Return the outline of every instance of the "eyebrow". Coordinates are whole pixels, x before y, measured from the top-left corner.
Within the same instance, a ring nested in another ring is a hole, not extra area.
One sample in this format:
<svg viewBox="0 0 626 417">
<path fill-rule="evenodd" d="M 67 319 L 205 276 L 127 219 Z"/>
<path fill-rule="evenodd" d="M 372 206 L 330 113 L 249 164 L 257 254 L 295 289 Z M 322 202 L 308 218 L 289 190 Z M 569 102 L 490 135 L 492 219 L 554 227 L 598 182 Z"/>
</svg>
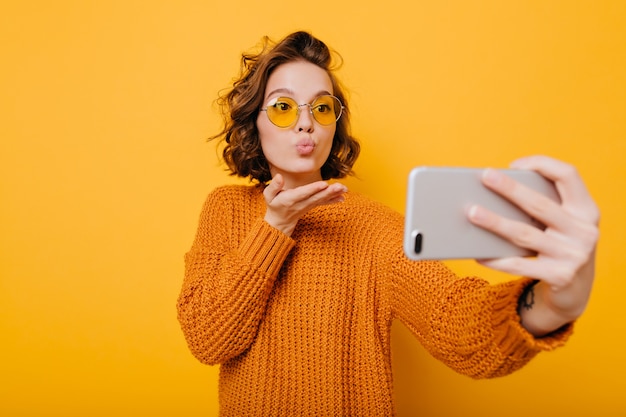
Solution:
<svg viewBox="0 0 626 417">
<path fill-rule="evenodd" d="M 286 88 L 279 88 L 274 90 L 273 90 L 267 94 L 266 99 L 276 94 L 282 94 L 295 95 L 293 90 Z M 315 97 L 318 97 L 322 95 L 332 95 L 331 93 L 325 90 L 321 90 L 316 93 Z"/>
</svg>

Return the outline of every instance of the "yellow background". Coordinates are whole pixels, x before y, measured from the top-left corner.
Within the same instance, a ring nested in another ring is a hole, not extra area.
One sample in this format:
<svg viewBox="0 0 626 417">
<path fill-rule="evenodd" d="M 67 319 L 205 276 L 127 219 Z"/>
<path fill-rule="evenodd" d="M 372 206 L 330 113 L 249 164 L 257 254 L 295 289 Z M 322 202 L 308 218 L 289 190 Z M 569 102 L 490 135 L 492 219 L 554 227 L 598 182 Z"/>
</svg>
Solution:
<svg viewBox="0 0 626 417">
<path fill-rule="evenodd" d="M 201 204 L 212 187 L 232 181 L 217 164 L 214 146 L 204 141 L 220 127 L 213 100 L 237 73 L 239 56 L 266 34 L 278 38 L 297 28 L 310 30 L 340 52 L 346 61 L 339 75 L 352 92 L 353 131 L 362 141 L 365 151 L 356 167 L 360 178 L 347 181 L 349 186 L 403 212 L 406 174 L 415 165 L 505 166 L 516 157 L 539 152 L 577 164 L 603 213 L 596 285 L 590 306 L 565 349 L 543 354 L 517 374 L 499 380 L 476 381 L 454 374 L 430 358 L 399 324 L 393 327 L 398 415 L 403 416 L 614 416 L 626 414 L 624 392 L 626 325 L 624 320 L 626 223 L 626 1 L 386 1 L 382 2 L 154 1 L 4 1 L 0 6 L 0 194 L 0 414 L 8 416 L 204 416 L 215 415 L 217 368 L 200 365 L 189 355 L 176 320 L 175 302 L 183 275 L 183 254 L 191 244 Z M 485 270 L 468 260 L 450 263 L 460 274 L 480 274 L 495 281 L 508 278 Z"/>
</svg>

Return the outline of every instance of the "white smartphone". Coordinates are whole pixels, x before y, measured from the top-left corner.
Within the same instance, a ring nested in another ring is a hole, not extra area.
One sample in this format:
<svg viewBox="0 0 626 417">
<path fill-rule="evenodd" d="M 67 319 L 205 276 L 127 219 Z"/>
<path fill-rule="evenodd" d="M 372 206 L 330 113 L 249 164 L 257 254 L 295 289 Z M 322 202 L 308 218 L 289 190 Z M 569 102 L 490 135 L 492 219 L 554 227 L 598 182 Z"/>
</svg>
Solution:
<svg viewBox="0 0 626 417">
<path fill-rule="evenodd" d="M 518 247 L 506 240 L 471 223 L 467 217 L 467 211 L 471 205 L 477 204 L 505 217 L 535 225 L 540 228 L 544 227 L 512 203 L 485 187 L 481 182 L 482 169 L 469 168 L 417 167 L 409 173 L 405 218 L 404 243 L 404 252 L 409 259 L 415 260 L 438 259 L 481 259 L 535 255 L 531 251 Z M 534 171 L 524 170 L 501 170 L 507 175 L 557 202 L 561 201 L 553 183 Z"/>
</svg>

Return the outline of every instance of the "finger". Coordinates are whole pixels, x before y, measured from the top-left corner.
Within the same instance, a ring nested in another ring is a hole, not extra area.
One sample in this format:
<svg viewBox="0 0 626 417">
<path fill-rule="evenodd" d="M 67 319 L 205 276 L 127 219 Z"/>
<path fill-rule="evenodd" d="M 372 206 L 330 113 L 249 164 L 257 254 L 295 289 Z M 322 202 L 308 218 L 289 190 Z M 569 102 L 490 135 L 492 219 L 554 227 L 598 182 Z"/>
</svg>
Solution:
<svg viewBox="0 0 626 417">
<path fill-rule="evenodd" d="M 545 156 L 532 156 L 515 160 L 511 165 L 512 168 L 533 170 L 538 172 L 555 183 L 564 207 L 573 214 L 577 216 L 597 224 L 599 220 L 599 211 L 589 192 L 577 170 L 571 165 L 561 161 Z"/>
<path fill-rule="evenodd" d="M 344 195 L 347 190 L 345 186 L 341 184 L 336 183 L 330 185 L 326 188 L 316 193 L 301 201 L 301 203 L 305 205 L 309 208 L 339 202 L 344 200 Z"/>
<path fill-rule="evenodd" d="M 568 216 L 564 216 L 561 205 L 548 197 L 516 181 L 502 172 L 494 169 L 487 169 L 483 172 L 482 179 L 483 184 L 492 190 L 496 192 L 520 208 L 531 217 L 539 221 L 544 224 L 561 229 L 566 227 L 569 221 Z"/>
<path fill-rule="evenodd" d="M 483 260 L 476 261 L 486 267 L 513 275 L 523 276 L 543 281 L 550 285 L 553 289 L 557 290 L 572 284 L 577 272 L 583 266 L 573 263 L 564 262 L 554 259 L 511 257 L 513 258 L 507 258 Z M 586 267 L 593 268 L 593 262 Z"/>
<path fill-rule="evenodd" d="M 277 174 L 272 180 L 269 185 L 265 188 L 264 192 L 264 196 L 267 202 L 271 202 L 283 189 L 284 184 L 284 180 L 281 174 Z"/>
<path fill-rule="evenodd" d="M 505 239 L 510 242 L 519 247 L 531 250 L 538 253 L 553 254 L 561 245 L 554 242 L 555 238 L 546 234 L 541 230 L 535 227 L 521 222 L 508 219 L 498 215 L 497 214 L 478 205 L 472 205 L 468 211 L 468 218 L 474 224 Z"/>
<path fill-rule="evenodd" d="M 553 277 L 559 276 L 555 270 L 561 264 L 550 262 L 544 262 L 534 258 L 510 257 L 511 258 L 490 259 L 476 260 L 483 266 L 509 274 L 519 276 L 524 276 L 545 281 L 554 286 Z"/>
<path fill-rule="evenodd" d="M 336 183 L 329 186 L 328 190 L 324 190 L 324 194 L 320 200 L 318 201 L 318 205 L 331 204 L 345 201 L 345 194 L 347 191 L 347 187 L 340 183 Z"/>
<path fill-rule="evenodd" d="M 328 191 L 333 194 L 341 195 L 345 194 L 348 190 L 348 189 L 344 184 L 338 183 L 334 183 L 329 186 Z"/>
<path fill-rule="evenodd" d="M 568 262 L 580 263 L 585 261 L 590 249 L 594 247 L 597 238 L 592 231 L 588 232 L 583 228 L 578 227 L 573 235 L 558 232 L 552 229 L 541 230 L 532 225 L 502 217 L 480 206 L 472 206 L 468 212 L 468 218 L 474 224 L 509 241 L 519 247 L 531 250 L 536 253 L 538 257 L 558 259 Z"/>
<path fill-rule="evenodd" d="M 290 190 L 290 198 L 293 203 L 303 202 L 311 199 L 320 198 L 320 193 L 321 193 L 329 189 L 329 184 L 324 181 L 318 181 L 313 183 L 307 184 Z"/>
</svg>

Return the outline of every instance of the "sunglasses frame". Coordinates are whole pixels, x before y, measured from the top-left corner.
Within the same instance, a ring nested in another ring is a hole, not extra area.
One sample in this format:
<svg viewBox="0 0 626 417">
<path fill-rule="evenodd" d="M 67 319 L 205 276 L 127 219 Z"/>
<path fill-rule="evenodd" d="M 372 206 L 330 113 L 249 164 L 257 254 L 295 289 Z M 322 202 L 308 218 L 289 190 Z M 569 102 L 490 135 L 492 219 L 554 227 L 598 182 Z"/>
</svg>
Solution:
<svg viewBox="0 0 626 417">
<path fill-rule="evenodd" d="M 268 108 L 276 105 L 276 103 L 269 105 L 259 110 L 266 113 L 271 123 L 278 127 L 283 128 L 288 128 L 294 125 L 297 121 L 300 115 L 301 108 L 307 106 L 309 107 L 309 112 L 314 120 L 319 124 L 323 126 L 328 126 L 338 121 L 342 115 L 345 107 L 339 98 L 333 95 L 329 94 L 324 94 L 315 98 L 312 103 L 298 104 L 293 98 L 289 97 L 277 97 L 276 102 L 280 101 L 282 99 L 286 99 L 292 101 L 296 106 L 296 114 L 293 121 L 288 125 L 282 126 L 273 121 L 268 112 Z M 315 103 L 322 97 L 330 97 L 335 100 L 339 105 L 339 112 L 334 121 L 330 123 L 326 124 L 322 123 L 318 120 L 313 112 L 313 108 Z"/>
</svg>

